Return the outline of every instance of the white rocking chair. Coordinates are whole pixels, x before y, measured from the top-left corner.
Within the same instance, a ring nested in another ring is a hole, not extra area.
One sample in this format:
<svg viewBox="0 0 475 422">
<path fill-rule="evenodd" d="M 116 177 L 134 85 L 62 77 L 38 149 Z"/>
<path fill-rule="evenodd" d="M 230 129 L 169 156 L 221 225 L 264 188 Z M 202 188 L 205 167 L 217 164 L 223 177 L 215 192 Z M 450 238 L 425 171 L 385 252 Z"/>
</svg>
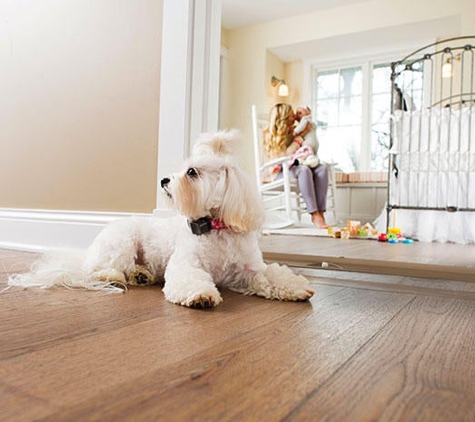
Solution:
<svg viewBox="0 0 475 422">
<path fill-rule="evenodd" d="M 291 177 L 289 170 L 289 160 L 287 156 L 266 162 L 262 137 L 263 130 L 267 124 L 267 120 L 258 118 L 256 106 L 252 105 L 251 110 L 254 147 L 256 180 L 258 188 L 262 198 L 266 214 L 265 228 L 270 229 L 278 229 L 287 227 L 296 223 L 300 223 L 302 214 L 306 213 L 306 207 L 305 202 L 298 187 L 297 180 Z M 337 222 L 336 209 L 336 189 L 334 169 L 334 164 L 326 164 L 329 168 L 329 182 L 327 198 L 327 214 L 332 213 L 333 224 Z M 277 165 L 282 165 L 282 178 L 269 182 L 265 182 L 265 175 Z"/>
</svg>

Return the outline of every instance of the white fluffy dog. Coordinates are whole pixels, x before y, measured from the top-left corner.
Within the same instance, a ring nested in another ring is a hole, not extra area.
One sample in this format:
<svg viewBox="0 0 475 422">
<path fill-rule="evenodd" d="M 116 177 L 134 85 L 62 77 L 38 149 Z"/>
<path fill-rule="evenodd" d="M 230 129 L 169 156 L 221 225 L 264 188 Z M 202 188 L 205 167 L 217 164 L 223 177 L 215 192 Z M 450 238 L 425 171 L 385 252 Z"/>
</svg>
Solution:
<svg viewBox="0 0 475 422">
<path fill-rule="evenodd" d="M 262 206 L 257 191 L 244 172 L 234 164 L 229 154 L 229 146 L 234 134 L 220 132 L 214 135 L 206 135 L 196 144 L 192 155 L 181 171 L 161 180 L 161 187 L 172 207 L 180 212 L 180 216 L 165 219 L 154 217 L 133 217 L 112 222 L 99 234 L 87 252 L 83 267 L 89 279 L 114 284 L 148 285 L 153 284 L 164 284 L 163 291 L 167 301 L 193 308 L 209 308 L 217 306 L 223 300 L 217 287 L 222 287 L 249 295 L 256 295 L 271 299 L 298 301 L 308 300 L 314 293 L 304 276 L 295 274 L 285 266 L 264 264 L 258 245 L 258 231 L 263 220 Z"/>
</svg>

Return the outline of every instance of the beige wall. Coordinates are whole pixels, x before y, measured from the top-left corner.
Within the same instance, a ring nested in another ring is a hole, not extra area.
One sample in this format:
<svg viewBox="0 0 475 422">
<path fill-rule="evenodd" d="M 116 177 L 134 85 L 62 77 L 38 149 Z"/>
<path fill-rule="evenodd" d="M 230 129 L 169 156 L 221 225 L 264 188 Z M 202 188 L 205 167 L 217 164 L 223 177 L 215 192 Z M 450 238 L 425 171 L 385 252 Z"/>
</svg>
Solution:
<svg viewBox="0 0 475 422">
<path fill-rule="evenodd" d="M 260 113 L 267 113 L 269 106 L 269 87 L 270 83 L 269 68 L 280 68 L 276 61 L 274 57 L 270 66 L 268 49 L 332 37 L 349 36 L 366 31 L 375 31 L 379 29 L 414 24 L 421 22 L 456 16 L 460 18 L 460 33 L 455 35 L 472 35 L 475 31 L 475 8 L 473 0 L 454 0 L 450 2 L 443 0 L 379 0 L 364 2 L 271 22 L 228 31 L 226 40 L 230 55 L 229 76 L 232 99 L 229 103 L 229 126 L 239 128 L 243 134 L 244 141 L 241 147 L 242 156 L 241 161 L 250 173 L 253 168 L 253 155 L 250 120 L 250 105 L 256 104 Z M 303 73 L 303 66 L 300 61 L 284 65 L 283 76 L 287 79 L 291 93 L 288 101 L 294 105 L 302 101 Z M 318 57 L 308 57 L 315 60 Z M 413 37 L 417 39 L 417 32 Z"/>
<path fill-rule="evenodd" d="M 269 110 L 274 103 L 286 101 L 286 97 L 280 97 L 278 94 L 278 86 L 273 87 L 271 84 L 272 75 L 279 79 L 286 79 L 285 64 L 276 56 L 270 52 L 266 51 L 266 57 L 265 64 L 266 66 L 264 83 L 266 100 L 265 102 L 266 106 L 266 110 Z"/>
<path fill-rule="evenodd" d="M 157 153 L 162 1 L 156 0 L 67 0 L 38 0 L 0 2 L 0 207 L 139 212 L 150 212 L 155 208 Z"/>
<path fill-rule="evenodd" d="M 226 48 L 228 48 L 229 45 L 228 40 L 228 35 L 229 31 L 227 29 L 223 28 L 221 28 L 221 45 Z"/>
<path fill-rule="evenodd" d="M 303 100 L 303 61 L 301 60 L 285 63 L 285 78 L 288 84 L 293 89 L 289 89 L 289 95 L 286 99 L 287 102 L 295 106 L 302 104 Z"/>
</svg>

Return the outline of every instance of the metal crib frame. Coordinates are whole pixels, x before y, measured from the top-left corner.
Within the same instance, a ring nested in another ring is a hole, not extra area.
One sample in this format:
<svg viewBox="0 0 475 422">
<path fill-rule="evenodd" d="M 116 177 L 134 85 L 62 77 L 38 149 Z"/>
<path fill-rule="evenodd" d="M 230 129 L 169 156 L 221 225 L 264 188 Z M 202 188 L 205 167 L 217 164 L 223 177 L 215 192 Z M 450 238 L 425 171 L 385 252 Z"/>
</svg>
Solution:
<svg viewBox="0 0 475 422">
<path fill-rule="evenodd" d="M 397 153 L 392 152 L 395 140 L 394 127 L 394 113 L 398 110 L 408 111 L 407 98 L 414 99 L 415 88 L 413 83 L 409 87 L 405 85 L 407 72 L 422 72 L 422 87 L 419 104 L 416 104 L 416 110 L 423 110 L 448 107 L 452 108 L 470 106 L 468 140 L 475 128 L 471 128 L 472 111 L 475 115 L 475 36 L 464 36 L 441 40 L 425 46 L 417 50 L 400 60 L 391 64 L 391 114 L 388 177 L 388 185 L 386 215 L 386 229 L 390 224 L 391 211 L 399 209 L 412 210 L 427 210 L 453 212 L 466 211 L 475 211 L 473 207 L 461 207 L 457 204 L 448 204 L 444 207 L 391 203 L 392 185 L 392 177 L 398 177 Z M 409 142 L 418 142 L 412 146 L 419 147 L 423 128 L 422 117 L 419 126 L 419 133 L 417 139 L 412 139 L 412 133 L 411 129 Z M 440 141 L 440 127 L 438 139 L 431 139 L 430 128 L 430 113 L 428 127 L 428 143 Z M 456 124 L 461 125 L 461 118 L 452 120 L 453 113 L 450 113 L 448 134 L 450 131 L 450 124 Z M 462 175 L 465 170 L 468 179 L 468 173 L 475 170 L 468 168 L 455 170 Z M 451 64 L 451 76 L 443 75 L 443 71 L 448 72 L 447 62 Z M 458 130 L 458 144 L 460 147 L 461 135 L 461 130 Z M 467 184 L 467 195 L 470 194 Z M 469 147 L 469 158 L 471 152 Z"/>
</svg>

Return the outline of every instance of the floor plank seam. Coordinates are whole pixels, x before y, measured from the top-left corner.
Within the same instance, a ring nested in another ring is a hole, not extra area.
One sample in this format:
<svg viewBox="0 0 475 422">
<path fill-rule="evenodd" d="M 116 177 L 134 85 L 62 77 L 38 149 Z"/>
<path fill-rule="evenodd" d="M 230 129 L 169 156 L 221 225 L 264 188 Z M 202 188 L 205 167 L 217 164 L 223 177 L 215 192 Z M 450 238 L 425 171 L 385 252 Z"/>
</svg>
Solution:
<svg viewBox="0 0 475 422">
<path fill-rule="evenodd" d="M 409 300 L 383 325 L 360 346 L 355 352 L 339 365 L 337 369 L 330 375 L 318 386 L 316 388 L 306 395 L 304 399 L 293 409 L 286 415 L 282 418 L 282 422 L 292 420 L 293 415 L 297 414 L 300 409 L 313 397 L 321 390 L 325 387 L 326 384 L 336 375 L 346 367 L 349 363 L 351 361 L 360 354 L 362 350 L 376 338 L 379 334 L 385 330 L 387 326 L 405 310 L 411 304 L 416 300 L 417 296 L 415 295 Z"/>
<path fill-rule="evenodd" d="M 422 287 L 370 282 L 355 282 L 352 280 L 346 280 L 347 284 L 346 284 L 344 279 L 338 279 L 338 281 L 312 280 L 311 283 L 322 285 L 327 285 L 337 287 L 352 288 L 360 290 L 379 291 L 385 291 L 396 294 L 411 294 L 423 296 L 438 297 L 451 298 L 465 300 L 475 301 L 475 292 L 471 292 L 445 289 L 434 289 Z"/>
</svg>

